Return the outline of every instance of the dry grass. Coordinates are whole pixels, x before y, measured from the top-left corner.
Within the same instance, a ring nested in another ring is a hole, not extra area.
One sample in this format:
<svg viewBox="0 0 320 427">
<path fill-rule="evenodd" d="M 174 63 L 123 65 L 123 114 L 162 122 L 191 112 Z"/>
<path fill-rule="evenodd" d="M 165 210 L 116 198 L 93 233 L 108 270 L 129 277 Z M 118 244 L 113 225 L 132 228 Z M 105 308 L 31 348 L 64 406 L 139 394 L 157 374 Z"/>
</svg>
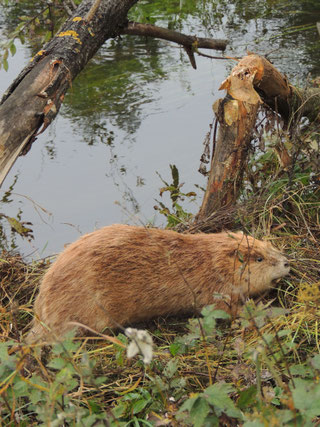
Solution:
<svg viewBox="0 0 320 427">
<path fill-rule="evenodd" d="M 320 352 L 319 332 L 320 296 L 320 189 L 313 183 L 303 184 L 299 181 L 274 188 L 274 181 L 265 181 L 262 190 L 236 207 L 218 212 L 205 222 L 194 224 L 189 228 L 191 232 L 213 232 L 223 228 L 242 229 L 259 238 L 266 238 L 286 253 L 291 263 L 291 273 L 270 293 L 260 298 L 256 305 L 249 305 L 239 317 L 231 322 L 221 321 L 210 331 L 203 332 L 204 323 L 202 319 L 173 318 L 167 319 L 157 319 L 143 326 L 151 332 L 155 345 L 155 357 L 150 367 L 145 367 L 139 359 L 127 360 L 124 349 L 101 338 L 87 337 L 74 352 L 68 353 L 68 360 L 80 377 L 79 386 L 67 394 L 71 399 L 82 407 L 91 408 L 91 402 L 98 405 L 111 416 L 111 409 L 128 403 L 125 396 L 142 396 L 144 392 L 156 397 L 160 409 L 148 412 L 148 419 L 158 424 L 181 425 L 176 419 L 177 411 L 189 394 L 200 393 L 210 385 L 220 381 L 224 381 L 234 384 L 238 390 L 245 390 L 260 383 L 263 393 L 260 397 L 267 406 L 275 386 L 285 390 L 292 380 L 291 367 L 304 362 L 311 356 Z M 23 337 L 32 318 L 32 305 L 41 278 L 50 263 L 46 260 L 28 264 L 18 255 L 2 253 L 0 265 L 0 302 L 0 342 L 11 341 L 19 361 L 14 375 L 0 385 L 0 396 L 10 385 L 11 378 L 22 373 L 23 383 L 34 375 L 39 375 L 49 385 L 54 383 L 56 372 L 46 363 L 52 359 L 51 353 L 39 353 L 39 346 L 29 347 L 23 345 Z M 96 385 L 85 369 L 93 371 L 94 378 L 103 377 L 101 384 Z M 167 372 L 171 363 L 175 363 L 176 369 L 171 378 Z M 127 420 L 131 419 L 133 409 L 128 406 Z M 261 370 L 257 371 L 257 353 Z M 119 335 L 119 339 L 126 343 L 126 337 Z M 225 423 L 235 425 L 229 418 Z M 31 364 L 29 353 L 33 355 Z"/>
</svg>

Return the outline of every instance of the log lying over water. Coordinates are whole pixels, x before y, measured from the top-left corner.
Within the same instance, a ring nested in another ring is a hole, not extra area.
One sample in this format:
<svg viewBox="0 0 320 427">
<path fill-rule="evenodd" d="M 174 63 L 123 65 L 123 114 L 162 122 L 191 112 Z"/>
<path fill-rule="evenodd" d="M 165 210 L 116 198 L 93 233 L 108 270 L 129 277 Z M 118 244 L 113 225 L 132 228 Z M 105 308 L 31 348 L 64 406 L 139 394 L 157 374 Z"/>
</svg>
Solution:
<svg viewBox="0 0 320 427">
<path fill-rule="evenodd" d="M 105 41 L 116 34 L 119 27 L 125 25 L 129 10 L 138 0 L 104 0 L 100 1 L 84 0 L 66 22 L 60 32 L 37 53 L 28 66 L 24 68 L 18 77 L 5 93 L 0 103 L 0 185 L 20 153 L 35 140 L 36 136 L 46 128 L 57 114 L 66 92 L 73 80 Z M 91 13 L 97 3 L 99 7 L 95 14 Z"/>
<path fill-rule="evenodd" d="M 83 0 L 80 5 L 66 22 L 60 32 L 36 54 L 28 66 L 24 68 L 18 77 L 10 86 L 0 101 L 0 186 L 19 154 L 27 152 L 39 133 L 43 132 L 56 116 L 66 93 L 73 80 L 102 45 L 108 39 L 124 33 L 144 35 L 148 32 L 154 32 L 153 36 L 164 38 L 184 45 L 190 58 L 193 58 L 192 43 L 195 49 L 202 46 L 209 48 L 225 50 L 226 41 L 218 41 L 207 39 L 199 39 L 156 27 L 153 31 L 152 26 L 135 23 L 128 23 L 127 16 L 128 10 L 139 0 Z"/>
</svg>

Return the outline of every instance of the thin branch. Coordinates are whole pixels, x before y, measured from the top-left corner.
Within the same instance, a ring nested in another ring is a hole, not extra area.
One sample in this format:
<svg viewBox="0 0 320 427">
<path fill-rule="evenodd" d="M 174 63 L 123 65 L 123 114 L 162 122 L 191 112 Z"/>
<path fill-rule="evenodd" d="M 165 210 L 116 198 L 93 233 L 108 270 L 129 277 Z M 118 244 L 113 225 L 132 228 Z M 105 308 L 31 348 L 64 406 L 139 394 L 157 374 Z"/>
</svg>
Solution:
<svg viewBox="0 0 320 427">
<path fill-rule="evenodd" d="M 141 36 L 158 38 L 177 43 L 184 47 L 190 59 L 193 68 L 196 68 L 193 52 L 199 48 L 212 49 L 223 51 L 226 49 L 227 44 L 227 40 L 205 38 L 187 35 L 179 32 L 164 28 L 149 24 L 145 24 L 129 21 L 126 26 L 121 29 L 120 34 L 136 35 Z"/>
<path fill-rule="evenodd" d="M 242 58 L 238 57 L 222 56 L 214 56 L 205 54 L 201 52 L 197 51 L 197 53 L 200 57 L 201 56 L 211 59 L 219 59 L 230 60 L 238 61 Z"/>
<path fill-rule="evenodd" d="M 185 50 L 189 58 L 191 64 L 194 69 L 197 69 L 196 61 L 195 60 L 194 51 L 191 47 L 187 46 L 184 46 L 184 50 Z"/>
</svg>

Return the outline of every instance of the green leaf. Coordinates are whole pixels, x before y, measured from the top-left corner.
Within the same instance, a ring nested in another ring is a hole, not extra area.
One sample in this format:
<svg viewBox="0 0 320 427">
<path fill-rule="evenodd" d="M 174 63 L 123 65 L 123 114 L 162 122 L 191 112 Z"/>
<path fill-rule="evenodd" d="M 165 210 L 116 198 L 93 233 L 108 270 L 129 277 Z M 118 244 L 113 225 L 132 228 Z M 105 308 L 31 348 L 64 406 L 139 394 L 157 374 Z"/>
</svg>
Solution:
<svg viewBox="0 0 320 427">
<path fill-rule="evenodd" d="M 67 363 L 65 359 L 59 357 L 52 359 L 47 366 L 51 368 L 59 370 L 63 369 L 66 365 Z"/>
<path fill-rule="evenodd" d="M 164 376 L 169 379 L 173 377 L 173 376 L 176 372 L 177 371 L 178 363 L 176 360 L 170 360 L 167 364 L 164 370 L 163 371 Z"/>
<path fill-rule="evenodd" d="M 44 38 L 44 42 L 47 42 L 51 39 L 52 35 L 51 31 L 47 31 L 45 34 Z"/>
<path fill-rule="evenodd" d="M 23 34 L 21 33 L 20 32 L 19 37 L 21 44 L 25 44 L 25 38 Z"/>
<path fill-rule="evenodd" d="M 14 385 L 13 387 L 15 398 L 24 397 L 24 396 L 28 396 L 29 394 L 30 393 L 28 384 L 21 380 L 18 380 Z"/>
<path fill-rule="evenodd" d="M 188 411 L 190 412 L 195 402 L 198 398 L 198 395 L 194 396 L 189 398 L 183 403 L 178 412 Z"/>
<path fill-rule="evenodd" d="M 178 354 L 179 353 L 181 353 L 182 345 L 179 343 L 176 342 L 172 343 L 169 347 L 170 353 L 174 356 Z"/>
<path fill-rule="evenodd" d="M 204 427 L 219 427 L 220 423 L 219 418 L 213 414 L 209 414 L 204 421 L 203 426 Z"/>
<path fill-rule="evenodd" d="M 101 417 L 97 417 L 97 414 L 93 414 L 86 417 L 81 416 L 81 426 L 86 427 L 90 427 L 95 426 L 97 427 L 106 425 L 103 423 L 98 423 L 98 420 L 102 418 Z M 105 418 L 105 415 L 102 417 Z"/>
<path fill-rule="evenodd" d="M 284 308 L 280 307 L 269 307 L 267 311 L 268 317 L 271 318 L 275 317 L 279 317 L 288 313 L 288 310 Z M 279 330 L 278 335 L 280 337 L 287 336 L 292 334 L 292 330 L 288 329 L 284 329 L 280 331 Z"/>
<path fill-rule="evenodd" d="M 12 229 L 13 229 L 19 234 L 22 236 L 26 236 L 32 231 L 31 229 L 24 226 L 21 222 L 14 218 L 6 216 L 6 218 L 10 225 Z"/>
<path fill-rule="evenodd" d="M 34 405 L 43 400 L 44 400 L 44 392 L 36 388 L 33 388 L 30 393 L 29 396 L 29 398 L 32 404 L 34 404 Z"/>
<path fill-rule="evenodd" d="M 176 165 L 170 165 L 171 172 L 172 174 L 173 182 L 173 186 L 176 188 L 178 188 L 179 184 L 179 173 L 177 168 Z"/>
<path fill-rule="evenodd" d="M 212 335 L 212 333 L 214 333 L 216 329 L 216 320 L 213 316 L 209 315 L 210 316 L 205 316 L 203 320 L 203 326 L 204 330 L 207 335 Z"/>
<path fill-rule="evenodd" d="M 210 408 L 208 403 L 206 399 L 204 398 L 199 396 L 195 401 L 191 409 L 190 413 L 190 417 L 192 421 L 194 427 L 201 427 L 204 425 L 204 421 L 209 413 L 210 412 Z"/>
<path fill-rule="evenodd" d="M 3 58 L 2 62 L 4 70 L 7 71 L 8 71 L 8 63 L 7 59 Z"/>
<path fill-rule="evenodd" d="M 123 403 L 125 402 L 120 402 L 116 407 L 112 409 L 112 412 L 114 416 L 116 419 L 120 418 L 124 416 L 127 410 L 127 404 Z"/>
<path fill-rule="evenodd" d="M 170 384 L 171 388 L 175 388 L 180 390 L 186 387 L 186 383 L 187 383 L 186 379 L 182 377 L 179 377 L 172 380 L 171 380 Z"/>
<path fill-rule="evenodd" d="M 16 47 L 14 43 L 11 43 L 10 48 L 10 52 L 12 56 L 14 56 L 16 52 Z"/>
<path fill-rule="evenodd" d="M 61 370 L 61 371 L 56 374 L 56 378 L 54 382 L 62 384 L 67 390 L 71 390 L 78 385 L 78 381 L 72 376 L 77 373 L 76 372 L 74 368 L 69 364 L 68 365 Z"/>
<path fill-rule="evenodd" d="M 311 360 L 311 364 L 315 369 L 320 370 L 320 354 L 318 354 L 314 356 Z"/>
<path fill-rule="evenodd" d="M 290 336 L 292 335 L 292 330 L 288 329 L 283 329 L 285 330 L 282 330 L 277 333 L 279 337 Z M 282 314 L 286 314 L 284 313 L 278 313 L 279 317 Z M 285 310 L 286 312 L 288 311 L 286 310 Z M 276 315 L 275 317 L 277 317 Z"/>
<path fill-rule="evenodd" d="M 210 305 L 205 307 L 204 307 L 201 312 L 201 313 L 204 317 L 208 315 L 210 315 L 216 319 L 230 319 L 230 315 L 226 312 L 224 310 L 216 309 L 215 310 L 215 305 Z"/>
<path fill-rule="evenodd" d="M 306 415 L 311 419 L 317 416 L 320 416 L 320 383 L 316 384 L 308 380 L 297 378 L 295 381 L 295 389 L 292 390 L 292 395 L 295 407 L 295 408 L 299 410 Z"/>
<path fill-rule="evenodd" d="M 309 366 L 303 365 L 294 365 L 290 366 L 290 373 L 293 375 L 304 377 L 308 376 L 311 372 L 311 370 Z"/>
<path fill-rule="evenodd" d="M 100 376 L 94 379 L 94 384 L 96 385 L 100 385 L 104 383 L 107 379 L 107 377 L 105 376 Z"/>
<path fill-rule="evenodd" d="M 252 403 L 256 401 L 257 388 L 254 385 L 241 392 L 238 400 L 237 405 L 240 409 L 245 409 L 249 407 Z"/>
<path fill-rule="evenodd" d="M 274 334 L 269 333 L 265 333 L 264 335 L 263 333 L 263 338 L 265 343 L 268 345 L 270 345 L 274 339 L 275 338 Z"/>
<path fill-rule="evenodd" d="M 205 307 L 204 307 L 201 312 L 203 316 L 203 327 L 207 335 L 208 334 L 212 334 L 212 332 L 216 330 L 216 319 L 229 319 L 230 317 L 231 316 L 224 311 L 222 310 L 217 310 L 215 309 L 215 305 L 210 305 Z"/>
<path fill-rule="evenodd" d="M 133 404 L 132 410 L 133 408 L 133 414 L 136 414 L 140 412 L 149 404 L 150 400 L 151 399 L 141 399 L 137 401 Z"/>
<path fill-rule="evenodd" d="M 255 421 L 248 421 L 243 424 L 243 427 L 264 427 L 267 425 L 262 422 L 257 420 L 253 420 Z"/>
<path fill-rule="evenodd" d="M 138 392 L 130 392 L 132 393 L 128 393 L 123 396 L 123 400 L 139 400 L 141 398 L 141 394 Z"/>
<path fill-rule="evenodd" d="M 95 413 L 99 413 L 103 410 L 102 409 L 101 405 L 93 400 L 88 400 L 87 403 L 89 407 L 91 412 Z"/>
<path fill-rule="evenodd" d="M 223 383 L 217 383 L 211 386 L 210 386 L 205 390 L 203 394 L 207 399 L 210 404 L 214 406 L 215 410 L 217 416 L 219 416 L 223 413 L 225 413 L 231 417 L 242 419 L 242 414 L 240 410 L 236 407 L 234 403 L 228 395 L 230 393 L 233 391 L 233 387 L 231 384 Z"/>
<path fill-rule="evenodd" d="M 11 358 L 11 357 L 8 353 L 8 347 L 9 349 L 8 343 L 3 343 L 5 342 L 1 343 L 0 344 L 0 357 L 1 363 L 3 363 Z"/>
<path fill-rule="evenodd" d="M 58 343 L 58 342 L 54 344 L 52 349 L 52 353 L 57 355 L 69 353 L 75 353 L 79 347 L 80 346 L 80 342 L 73 341 L 72 338 L 75 334 L 75 331 L 71 331 L 71 332 L 67 334 L 68 339 L 67 337 L 64 342 Z"/>
</svg>

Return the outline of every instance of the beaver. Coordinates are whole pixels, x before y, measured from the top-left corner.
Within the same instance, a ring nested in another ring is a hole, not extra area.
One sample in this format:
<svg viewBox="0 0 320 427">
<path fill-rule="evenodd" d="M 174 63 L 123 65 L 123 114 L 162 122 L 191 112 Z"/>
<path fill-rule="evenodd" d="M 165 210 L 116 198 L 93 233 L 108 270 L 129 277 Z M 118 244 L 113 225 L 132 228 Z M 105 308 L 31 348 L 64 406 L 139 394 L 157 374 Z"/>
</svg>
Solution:
<svg viewBox="0 0 320 427">
<path fill-rule="evenodd" d="M 48 340 L 49 334 L 56 339 L 75 327 L 68 322 L 79 322 L 99 332 L 108 326 L 113 329 L 161 316 L 193 312 L 207 305 L 216 303 L 218 307 L 233 311 L 246 297 L 260 293 L 272 287 L 275 281 L 289 273 L 289 261 L 268 242 L 257 240 L 242 233 L 225 232 L 210 234 L 181 234 L 174 231 L 125 225 L 111 225 L 85 235 L 70 245 L 62 252 L 44 275 L 34 307 L 35 315 L 33 326 L 27 338 L 27 342 Z M 217 293 L 229 296 L 229 302 L 217 297 Z"/>
</svg>

